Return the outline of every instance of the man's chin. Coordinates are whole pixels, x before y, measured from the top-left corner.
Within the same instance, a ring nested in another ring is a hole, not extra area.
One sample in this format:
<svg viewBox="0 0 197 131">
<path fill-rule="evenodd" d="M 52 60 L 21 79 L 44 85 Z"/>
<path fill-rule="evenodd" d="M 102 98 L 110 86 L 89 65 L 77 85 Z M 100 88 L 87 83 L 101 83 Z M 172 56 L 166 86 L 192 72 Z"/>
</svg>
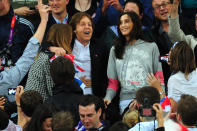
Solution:
<svg viewBox="0 0 197 131">
<path fill-rule="evenodd" d="M 88 125 L 84 125 L 86 129 L 89 129 L 94 128 L 92 126 Z"/>
</svg>

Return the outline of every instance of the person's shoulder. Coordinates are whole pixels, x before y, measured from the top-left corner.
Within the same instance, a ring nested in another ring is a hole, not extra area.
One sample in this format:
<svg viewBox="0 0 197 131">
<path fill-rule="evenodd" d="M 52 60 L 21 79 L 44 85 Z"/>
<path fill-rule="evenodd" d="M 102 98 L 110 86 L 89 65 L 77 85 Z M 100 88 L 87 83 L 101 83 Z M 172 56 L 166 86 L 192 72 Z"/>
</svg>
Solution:
<svg viewBox="0 0 197 131">
<path fill-rule="evenodd" d="M 145 46 L 151 48 L 157 48 L 157 44 L 155 42 L 151 42 L 143 40 L 139 39 L 141 40 L 138 40 L 138 42 L 143 44 Z"/>
<path fill-rule="evenodd" d="M 49 65 L 50 61 L 49 63 L 49 58 L 48 54 L 44 52 L 40 52 L 37 57 L 37 58 L 34 62 L 32 66 L 33 67 L 37 67 L 35 68 L 44 66 L 46 65 Z"/>
<path fill-rule="evenodd" d="M 157 121 L 153 122 L 155 121 L 148 121 L 146 122 L 142 122 L 138 123 L 132 128 L 127 131 L 139 131 L 139 129 L 143 131 L 150 131 L 155 130 L 153 129 L 157 127 Z"/>
<path fill-rule="evenodd" d="M 16 19 L 18 20 L 19 25 L 17 26 L 22 26 L 26 27 L 26 31 L 27 29 L 30 30 L 33 35 L 34 33 L 34 27 L 32 23 L 28 20 L 20 16 L 16 15 Z M 25 28 L 24 27 L 24 29 L 25 29 Z"/>
</svg>

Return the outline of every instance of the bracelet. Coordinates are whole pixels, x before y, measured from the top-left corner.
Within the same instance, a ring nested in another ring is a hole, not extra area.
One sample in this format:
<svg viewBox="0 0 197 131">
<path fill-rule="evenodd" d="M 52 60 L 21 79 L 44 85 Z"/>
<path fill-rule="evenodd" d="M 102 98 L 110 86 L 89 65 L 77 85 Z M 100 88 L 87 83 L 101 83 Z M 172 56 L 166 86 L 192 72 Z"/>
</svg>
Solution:
<svg viewBox="0 0 197 131">
<path fill-rule="evenodd" d="M 20 107 L 20 105 L 17 105 L 17 107 Z"/>
</svg>

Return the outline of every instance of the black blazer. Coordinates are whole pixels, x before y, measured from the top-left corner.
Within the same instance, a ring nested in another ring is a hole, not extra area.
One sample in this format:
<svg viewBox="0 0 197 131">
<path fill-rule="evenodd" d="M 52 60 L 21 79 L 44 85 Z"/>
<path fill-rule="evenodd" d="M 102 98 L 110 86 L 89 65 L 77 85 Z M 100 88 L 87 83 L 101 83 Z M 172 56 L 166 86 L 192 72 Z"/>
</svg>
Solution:
<svg viewBox="0 0 197 131">
<path fill-rule="evenodd" d="M 105 95 L 108 84 L 107 69 L 108 60 L 109 54 L 109 50 L 107 48 L 106 44 L 104 42 L 96 40 L 95 41 L 94 39 L 90 41 L 90 48 L 91 66 L 91 74 L 92 86 L 93 94 L 99 97 L 104 97 Z"/>
</svg>

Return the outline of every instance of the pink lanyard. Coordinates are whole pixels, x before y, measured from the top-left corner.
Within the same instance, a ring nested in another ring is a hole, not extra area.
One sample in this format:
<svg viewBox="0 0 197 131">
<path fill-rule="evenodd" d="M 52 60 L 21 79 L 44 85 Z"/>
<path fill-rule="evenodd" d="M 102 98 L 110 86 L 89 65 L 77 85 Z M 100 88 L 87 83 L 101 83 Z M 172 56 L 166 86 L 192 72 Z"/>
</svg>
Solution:
<svg viewBox="0 0 197 131">
<path fill-rule="evenodd" d="M 11 24 L 10 35 L 9 33 L 9 38 L 8 43 L 10 47 L 12 44 L 13 32 L 15 24 L 16 17 L 15 14 L 12 18 Z"/>
</svg>

